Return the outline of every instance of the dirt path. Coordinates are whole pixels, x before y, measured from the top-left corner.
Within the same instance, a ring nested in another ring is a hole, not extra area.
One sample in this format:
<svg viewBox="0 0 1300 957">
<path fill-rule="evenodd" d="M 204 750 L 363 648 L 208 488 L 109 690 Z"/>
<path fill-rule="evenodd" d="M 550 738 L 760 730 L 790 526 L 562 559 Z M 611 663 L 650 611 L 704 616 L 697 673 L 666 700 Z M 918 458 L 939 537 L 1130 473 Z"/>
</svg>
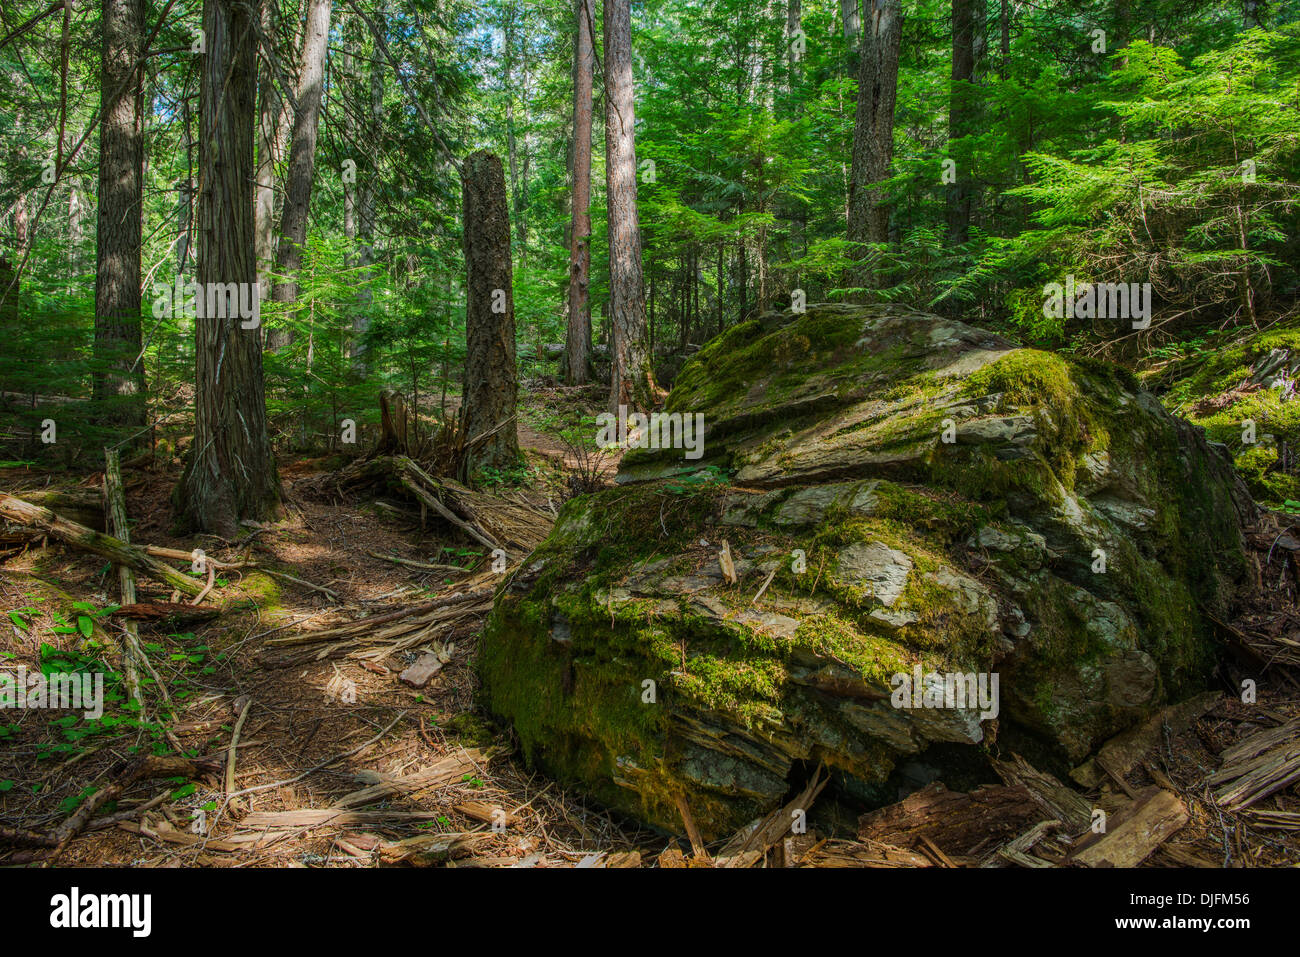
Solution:
<svg viewBox="0 0 1300 957">
<path fill-rule="evenodd" d="M 299 498 L 296 516 L 252 532 L 246 554 L 338 596 L 236 570 L 223 574 L 216 601 L 224 612 L 214 620 L 184 627 L 142 626 L 142 640 L 176 707 L 169 724 L 188 754 L 225 760 L 238 714 L 251 701 L 237 747 L 236 790 L 254 788 L 237 811 L 227 807 L 222 780 L 142 782 L 122 795 L 116 810 L 127 810 L 166 794 L 161 803 L 134 819 L 78 837 L 61 857 L 63 864 L 370 866 L 393 855 L 394 842 L 415 837 L 436 842 L 436 835 L 466 835 L 455 853 L 474 866 L 569 866 L 594 852 L 632 849 L 636 836 L 546 781 L 533 777 L 510 760 L 510 742 L 473 712 L 475 627 L 445 647 L 448 661 L 427 686 L 416 691 L 398 680 L 398 673 L 418 657 L 415 647 L 375 663 L 348 659 L 322 660 L 287 668 L 268 668 L 259 652 L 267 638 L 381 614 L 455 592 L 460 576 L 408 568 L 373 556 L 391 555 L 420 562 L 474 566 L 482 555 L 445 531 L 426 529 L 364 504 L 325 504 Z M 46 831 L 64 820 L 85 792 L 110 780 L 116 765 L 165 745 L 160 724 L 131 725 L 119 701 L 110 706 L 114 727 L 89 737 L 71 736 L 83 724 L 54 711 L 8 712 L 0 758 L 0 821 Z M 76 600 L 97 611 L 115 601 L 116 580 L 99 560 L 54 547 L 35 548 L 0 565 L 0 609 L 19 611 L 23 629 L 10 622 L 9 662 L 33 669 L 55 654 L 76 655 L 81 636 L 55 632 L 59 621 L 76 620 Z M 372 823 L 257 830 L 240 823 L 251 814 L 325 808 L 371 781 L 409 775 L 455 758 L 464 770 L 436 787 L 398 793 L 363 810 L 407 813 Z M 170 475 L 151 474 L 128 479 L 128 513 L 142 518 L 133 529 L 134 541 L 189 550 L 196 541 L 168 536 Z M 291 498 L 296 483 L 312 474 L 310 463 L 289 463 L 281 470 Z M 168 600 L 164 590 L 142 579 L 140 601 Z M 239 556 L 213 539 L 201 544 L 218 561 Z M 151 707 L 162 708 L 158 693 L 150 690 Z M 493 830 L 500 809 L 508 826 Z"/>
</svg>

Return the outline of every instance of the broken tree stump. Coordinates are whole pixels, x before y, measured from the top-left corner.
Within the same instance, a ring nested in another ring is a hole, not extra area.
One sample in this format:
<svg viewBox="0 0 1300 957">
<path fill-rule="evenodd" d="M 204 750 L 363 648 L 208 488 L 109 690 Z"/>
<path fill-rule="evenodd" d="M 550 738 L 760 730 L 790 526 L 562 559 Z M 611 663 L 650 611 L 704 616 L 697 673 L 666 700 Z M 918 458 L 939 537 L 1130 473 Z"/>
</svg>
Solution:
<svg viewBox="0 0 1300 957">
<path fill-rule="evenodd" d="M 384 454 L 392 454 L 407 455 L 411 454 L 408 432 L 408 417 L 405 399 L 401 393 L 393 391 L 384 391 L 379 394 L 381 417 L 381 435 L 376 452 Z"/>
</svg>

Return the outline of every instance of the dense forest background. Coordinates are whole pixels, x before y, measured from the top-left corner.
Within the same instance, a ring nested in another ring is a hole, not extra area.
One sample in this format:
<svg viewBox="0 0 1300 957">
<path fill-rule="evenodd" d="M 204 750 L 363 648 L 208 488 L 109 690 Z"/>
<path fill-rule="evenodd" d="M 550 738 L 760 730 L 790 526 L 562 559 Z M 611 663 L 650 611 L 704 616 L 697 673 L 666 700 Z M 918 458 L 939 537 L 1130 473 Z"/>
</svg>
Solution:
<svg viewBox="0 0 1300 957">
<path fill-rule="evenodd" d="M 648 0 L 631 5 L 636 179 L 647 343 L 658 385 L 669 384 L 684 355 L 743 318 L 800 301 L 892 300 L 1009 333 L 1025 343 L 1122 360 L 1168 385 L 1245 333 L 1284 330 L 1297 310 L 1300 219 L 1300 3 L 1259 0 L 780 0 Z M 376 393 L 393 389 L 409 398 L 415 432 L 433 434 L 459 396 L 466 349 L 461 161 L 478 149 L 503 158 L 508 198 L 517 368 L 521 381 L 610 381 L 610 280 L 606 214 L 606 56 L 601 7 L 577 0 L 266 0 L 256 11 L 256 50 L 230 74 L 246 71 L 255 125 L 255 216 L 268 431 L 277 451 L 338 450 L 349 419 L 367 436 L 380 419 Z M 13 461 L 96 465 L 106 444 L 184 442 L 194 431 L 195 327 L 176 296 L 197 275 L 204 140 L 200 112 L 203 5 L 193 0 L 4 0 L 0 22 L 0 310 L 4 456 Z M 100 193 L 115 182 L 102 160 L 106 110 L 122 109 L 114 81 L 140 98 L 125 127 L 138 135 L 142 205 L 138 352 L 124 364 L 106 352 L 104 301 L 112 229 L 96 218 Z M 1151 325 L 1044 314 L 1044 288 L 1067 280 L 1152 284 Z M 589 299 L 570 321 L 575 142 L 584 111 L 591 130 Z M 1285 442 L 1256 463 L 1258 494 L 1294 500 Z M 593 98 L 584 104 L 575 49 L 584 19 L 594 43 Z M 1254 415 L 1283 437 L 1293 425 L 1276 392 Z M 574 330 L 594 344 L 580 373 L 569 367 Z M 102 386 L 125 367 L 144 391 Z M 43 421 L 58 420 L 58 442 L 41 442 Z M 1241 416 L 1218 423 L 1229 442 Z M 871 192 L 850 188 L 863 169 Z M 111 410 L 144 400 L 144 413 Z"/>
<path fill-rule="evenodd" d="M 0 720 L 0 860 L 19 863 L 368 865 L 655 866 L 699 866 L 1275 866 L 1300 861 L 1300 612 L 1300 0 L 0 0 L 0 620 L 13 634 L 0 656 L 29 676 L 99 676 L 99 714 L 40 701 Z"/>
</svg>

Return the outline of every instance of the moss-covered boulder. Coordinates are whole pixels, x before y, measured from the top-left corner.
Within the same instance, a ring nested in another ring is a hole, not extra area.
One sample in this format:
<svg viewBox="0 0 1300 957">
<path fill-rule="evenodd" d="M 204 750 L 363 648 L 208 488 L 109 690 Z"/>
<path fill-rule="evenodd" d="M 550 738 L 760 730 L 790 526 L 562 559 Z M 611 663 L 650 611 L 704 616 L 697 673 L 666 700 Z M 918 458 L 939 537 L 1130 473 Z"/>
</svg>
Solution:
<svg viewBox="0 0 1300 957">
<path fill-rule="evenodd" d="M 1204 428 L 1208 437 L 1226 447 L 1255 500 L 1271 507 L 1300 511 L 1300 323 L 1293 320 L 1264 329 L 1211 337 L 1176 360 L 1150 372 L 1153 388 L 1158 388 L 1166 407 Z"/>
<path fill-rule="evenodd" d="M 775 315 L 738 325 L 705 347 L 680 373 L 667 411 L 705 415 L 704 457 L 686 460 L 682 449 L 636 450 L 626 455 L 616 488 L 569 501 L 550 536 L 501 593 L 481 643 L 483 703 L 513 725 L 526 758 L 536 767 L 643 821 L 680 830 L 677 796 L 683 796 L 706 835 L 720 835 L 775 807 L 812 764 L 825 762 L 843 785 L 871 796 L 899 762 L 941 743 L 945 754 L 988 746 L 995 734 L 1061 763 L 1077 760 L 1166 701 L 1204 685 L 1215 651 L 1206 613 L 1224 615 L 1245 575 L 1241 522 L 1253 506 L 1226 458 L 1117 369 L 1021 348 L 989 332 L 899 307 L 816 306 L 802 316 Z M 999 675 L 1000 712 L 981 720 L 981 707 L 895 708 L 896 675 L 923 672 Z"/>
</svg>

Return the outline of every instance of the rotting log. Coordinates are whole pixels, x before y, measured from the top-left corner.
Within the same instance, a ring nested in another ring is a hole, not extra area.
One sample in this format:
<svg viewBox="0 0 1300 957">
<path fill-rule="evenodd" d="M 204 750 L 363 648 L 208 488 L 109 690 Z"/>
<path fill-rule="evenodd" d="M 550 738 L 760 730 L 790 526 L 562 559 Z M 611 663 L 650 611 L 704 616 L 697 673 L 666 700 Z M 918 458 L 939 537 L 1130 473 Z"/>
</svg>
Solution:
<svg viewBox="0 0 1300 957">
<path fill-rule="evenodd" d="M 136 602 L 121 606 L 104 617 L 129 619 L 139 621 L 163 622 L 169 625 L 177 625 L 210 620 L 222 614 L 218 608 L 210 607 L 197 608 L 185 603 L 159 602 Z"/>
<path fill-rule="evenodd" d="M 53 489 L 44 489 L 19 492 L 22 499 L 32 504 L 55 511 L 67 518 L 85 525 L 99 531 L 111 531 L 107 526 L 103 499 L 100 491 L 93 489 L 78 489 L 65 490 Z"/>
<path fill-rule="evenodd" d="M 901 802 L 863 815 L 859 821 L 859 839 L 874 840 L 895 846 L 910 847 L 922 838 L 928 839 L 948 854 L 965 854 L 988 838 L 1010 839 L 1043 818 L 1043 813 L 1024 784 L 1009 786 L 985 785 L 969 793 L 950 791 L 938 781 L 910 795 Z"/>
<path fill-rule="evenodd" d="M 0 516 L 14 523 L 38 530 L 64 543 L 101 556 L 119 565 L 124 565 L 139 573 L 151 576 L 190 596 L 199 594 L 204 585 L 149 555 L 146 550 L 62 517 L 46 508 L 30 503 L 0 491 Z"/>
</svg>

